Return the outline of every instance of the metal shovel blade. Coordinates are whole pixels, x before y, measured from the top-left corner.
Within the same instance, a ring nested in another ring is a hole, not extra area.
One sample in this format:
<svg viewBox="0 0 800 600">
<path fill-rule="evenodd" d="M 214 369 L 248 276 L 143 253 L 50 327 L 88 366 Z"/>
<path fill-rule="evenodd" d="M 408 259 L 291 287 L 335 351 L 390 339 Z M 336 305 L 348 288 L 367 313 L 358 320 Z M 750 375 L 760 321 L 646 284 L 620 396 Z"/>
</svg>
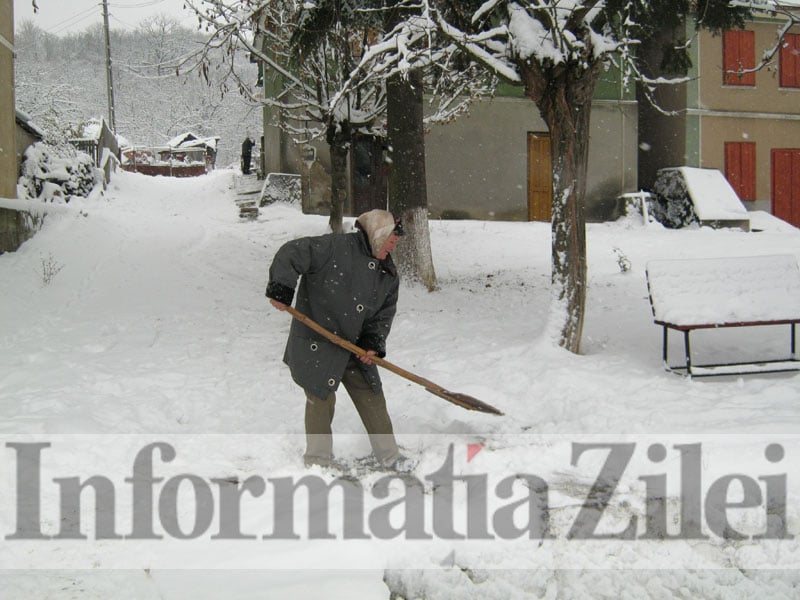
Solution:
<svg viewBox="0 0 800 600">
<path fill-rule="evenodd" d="M 426 387 L 427 391 L 442 398 L 469 410 L 473 410 L 490 414 L 501 415 L 505 415 L 500 410 L 471 396 L 461 393 L 451 392 L 447 390 L 439 389 L 433 389 Z"/>
</svg>

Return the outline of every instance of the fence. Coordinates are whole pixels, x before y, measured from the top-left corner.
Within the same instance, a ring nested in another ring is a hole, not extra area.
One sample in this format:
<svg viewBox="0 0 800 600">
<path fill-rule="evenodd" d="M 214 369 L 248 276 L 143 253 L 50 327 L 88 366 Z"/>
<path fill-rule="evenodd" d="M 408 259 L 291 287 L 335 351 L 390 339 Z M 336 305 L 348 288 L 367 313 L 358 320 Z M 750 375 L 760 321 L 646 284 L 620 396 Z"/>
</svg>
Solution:
<svg viewBox="0 0 800 600">
<path fill-rule="evenodd" d="M 201 147 L 192 148 L 139 147 L 125 148 L 122 153 L 122 169 L 131 172 L 136 172 L 153 176 L 159 175 L 174 177 L 192 177 L 206 174 L 210 169 L 206 149 Z"/>
</svg>

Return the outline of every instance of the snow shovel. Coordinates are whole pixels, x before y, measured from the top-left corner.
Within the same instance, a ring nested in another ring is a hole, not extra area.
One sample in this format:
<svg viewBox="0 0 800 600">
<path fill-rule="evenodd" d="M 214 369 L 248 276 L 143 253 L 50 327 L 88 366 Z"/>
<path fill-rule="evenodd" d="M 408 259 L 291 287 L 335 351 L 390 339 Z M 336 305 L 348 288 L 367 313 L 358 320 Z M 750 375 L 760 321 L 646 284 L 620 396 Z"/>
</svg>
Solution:
<svg viewBox="0 0 800 600">
<path fill-rule="evenodd" d="M 403 369 L 383 359 L 373 355 L 369 355 L 367 351 L 329 331 L 291 306 L 287 306 L 287 311 L 296 319 L 321 335 L 331 342 L 343 348 L 360 357 L 369 357 L 372 362 L 396 374 L 422 386 L 429 392 L 463 408 L 470 410 L 499 415 L 504 415 L 498 409 L 475 398 L 464 394 L 451 392 L 424 378 Z"/>
</svg>

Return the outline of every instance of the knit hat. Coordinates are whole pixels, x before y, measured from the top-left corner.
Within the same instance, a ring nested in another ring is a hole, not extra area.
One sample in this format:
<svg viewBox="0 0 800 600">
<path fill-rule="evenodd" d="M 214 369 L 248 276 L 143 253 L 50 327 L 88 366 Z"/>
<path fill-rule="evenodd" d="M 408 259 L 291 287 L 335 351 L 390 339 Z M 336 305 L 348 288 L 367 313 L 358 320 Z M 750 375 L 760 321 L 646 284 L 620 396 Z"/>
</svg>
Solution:
<svg viewBox="0 0 800 600">
<path fill-rule="evenodd" d="M 356 227 L 362 229 L 367 234 L 373 255 L 377 255 L 393 231 L 396 235 L 403 235 L 402 225 L 389 211 L 378 209 L 374 209 L 360 215 L 356 220 Z"/>
</svg>

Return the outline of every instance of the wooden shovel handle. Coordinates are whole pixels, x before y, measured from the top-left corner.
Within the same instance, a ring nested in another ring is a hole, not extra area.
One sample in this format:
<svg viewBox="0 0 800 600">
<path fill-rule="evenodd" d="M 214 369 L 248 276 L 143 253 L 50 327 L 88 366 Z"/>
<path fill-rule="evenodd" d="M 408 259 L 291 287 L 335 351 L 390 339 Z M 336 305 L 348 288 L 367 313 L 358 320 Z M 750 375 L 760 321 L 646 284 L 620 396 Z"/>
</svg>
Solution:
<svg viewBox="0 0 800 600">
<path fill-rule="evenodd" d="M 296 319 L 331 342 L 360 357 L 366 357 L 376 364 L 396 374 L 422 386 L 429 392 L 466 409 L 500 415 L 504 414 L 494 407 L 465 394 L 451 392 L 431 381 L 406 370 L 384 359 L 372 354 L 356 345 L 326 329 L 307 316 L 288 305 L 286 310 Z"/>
</svg>

